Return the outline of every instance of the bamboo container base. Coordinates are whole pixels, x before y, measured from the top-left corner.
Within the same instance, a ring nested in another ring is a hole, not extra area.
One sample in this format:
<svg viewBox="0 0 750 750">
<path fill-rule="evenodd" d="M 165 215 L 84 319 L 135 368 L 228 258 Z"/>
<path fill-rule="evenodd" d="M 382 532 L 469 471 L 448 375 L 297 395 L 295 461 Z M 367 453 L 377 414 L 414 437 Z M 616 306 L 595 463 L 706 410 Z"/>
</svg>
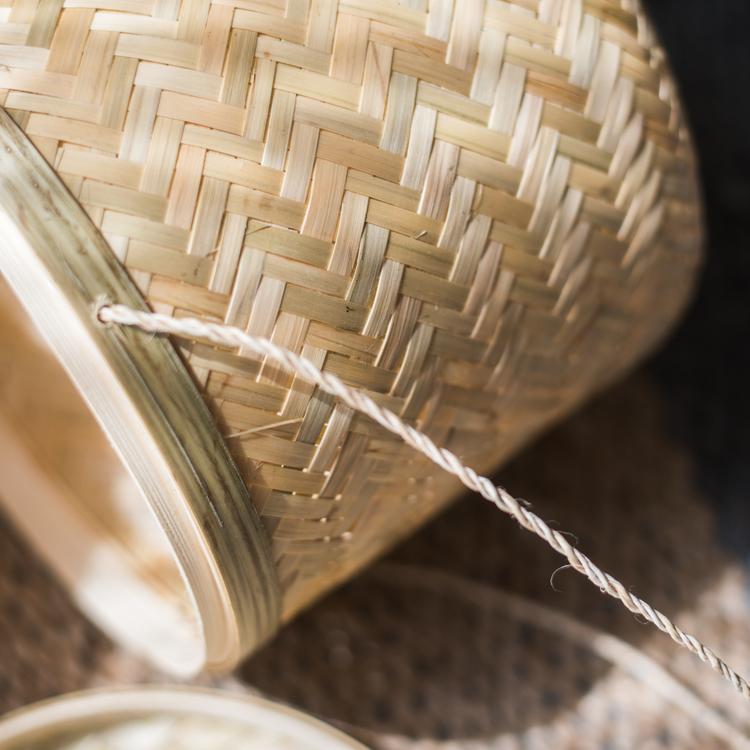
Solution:
<svg viewBox="0 0 750 750">
<path fill-rule="evenodd" d="M 82 750 L 95 747 L 110 750 L 175 750 L 180 747 L 195 750 L 213 750 L 230 747 L 234 750 L 366 750 L 363 746 L 330 727 L 297 711 L 259 698 L 206 689 L 158 687 L 85 692 L 51 700 L 13 713 L 0 723 L 0 750 Z"/>
<path fill-rule="evenodd" d="M 143 307 L 140 295 L 80 206 L 5 112 L 0 110 L 0 275 L 7 284 L 0 288 L 0 342 L 4 346 L 0 374 L 0 449 L 1 501 L 90 615 L 108 633 L 174 675 L 188 676 L 204 668 L 226 670 L 273 631 L 278 621 L 278 586 L 266 536 L 213 420 L 183 364 L 168 340 L 134 335 L 101 325 L 94 313 L 103 296 Z"/>
<path fill-rule="evenodd" d="M 5 509 L 28 536 L 40 554 L 51 563 L 81 606 L 97 624 L 136 651 L 145 649 L 155 664 L 171 671 L 190 673 L 197 671 L 206 659 L 202 627 L 194 598 L 185 584 L 166 536 L 153 514 L 146 510 L 144 498 L 81 397 L 8 288 L 0 279 L 0 424 L 0 473 L 3 477 L 2 498 Z"/>
</svg>

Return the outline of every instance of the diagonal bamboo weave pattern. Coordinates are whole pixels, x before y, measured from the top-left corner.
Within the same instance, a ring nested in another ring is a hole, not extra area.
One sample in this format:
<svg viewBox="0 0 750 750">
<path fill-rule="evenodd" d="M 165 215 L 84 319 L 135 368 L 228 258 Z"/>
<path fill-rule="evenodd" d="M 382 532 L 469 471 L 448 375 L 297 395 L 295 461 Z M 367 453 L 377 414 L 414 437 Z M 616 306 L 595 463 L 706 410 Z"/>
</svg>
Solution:
<svg viewBox="0 0 750 750">
<path fill-rule="evenodd" d="M 631 362 L 658 338 L 683 304 L 695 273 L 700 235 L 691 153 L 668 72 L 635 3 L 621 0 L 162 0 L 0 0 L 0 103 L 6 107 L 81 202 L 155 310 L 176 316 L 197 315 L 267 337 L 360 389 L 484 472 Z M 286 617 L 432 514 L 455 494 L 457 486 L 383 430 L 313 387 L 250 353 L 183 340 L 179 344 L 216 414 L 274 544 Z"/>
</svg>

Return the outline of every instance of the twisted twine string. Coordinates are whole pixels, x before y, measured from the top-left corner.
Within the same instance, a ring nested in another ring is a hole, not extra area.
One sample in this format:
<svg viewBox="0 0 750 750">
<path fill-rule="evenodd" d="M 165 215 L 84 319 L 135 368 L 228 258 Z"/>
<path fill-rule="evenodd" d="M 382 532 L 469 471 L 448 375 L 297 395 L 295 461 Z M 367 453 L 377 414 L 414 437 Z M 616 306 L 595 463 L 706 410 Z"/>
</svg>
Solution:
<svg viewBox="0 0 750 750">
<path fill-rule="evenodd" d="M 104 323 L 136 327 L 147 332 L 171 334 L 184 337 L 204 339 L 223 346 L 243 347 L 256 354 L 266 357 L 372 419 L 443 469 L 458 478 L 466 487 L 477 492 L 503 512 L 513 517 L 524 528 L 545 540 L 549 546 L 567 559 L 569 565 L 587 578 L 603 592 L 620 601 L 630 612 L 640 615 L 715 670 L 745 697 L 750 699 L 750 684 L 698 639 L 682 630 L 665 615 L 637 596 L 628 591 L 621 582 L 595 565 L 587 556 L 571 545 L 564 534 L 549 527 L 545 521 L 524 506 L 502 487 L 497 486 L 488 478 L 478 474 L 447 449 L 438 447 L 428 436 L 406 423 L 393 412 L 376 404 L 369 396 L 343 383 L 337 376 L 322 371 L 309 360 L 266 339 L 250 335 L 238 328 L 191 318 L 176 319 L 167 315 L 138 311 L 123 305 L 102 305 L 97 312 L 98 319 Z"/>
</svg>

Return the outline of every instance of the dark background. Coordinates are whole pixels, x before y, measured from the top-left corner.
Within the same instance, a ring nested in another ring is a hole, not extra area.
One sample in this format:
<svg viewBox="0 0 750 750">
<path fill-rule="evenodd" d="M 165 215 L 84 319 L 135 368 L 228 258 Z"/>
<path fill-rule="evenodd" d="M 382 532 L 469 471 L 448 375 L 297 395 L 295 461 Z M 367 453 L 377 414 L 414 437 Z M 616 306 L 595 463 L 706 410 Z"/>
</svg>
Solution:
<svg viewBox="0 0 750 750">
<path fill-rule="evenodd" d="M 647 0 L 644 5 L 655 23 L 677 79 L 700 159 L 708 228 L 705 268 L 696 300 L 676 334 L 648 366 L 664 391 L 675 436 L 690 446 L 704 490 L 718 505 L 722 536 L 732 549 L 750 560 L 750 362 L 748 351 L 750 318 L 750 0 Z"/>
</svg>

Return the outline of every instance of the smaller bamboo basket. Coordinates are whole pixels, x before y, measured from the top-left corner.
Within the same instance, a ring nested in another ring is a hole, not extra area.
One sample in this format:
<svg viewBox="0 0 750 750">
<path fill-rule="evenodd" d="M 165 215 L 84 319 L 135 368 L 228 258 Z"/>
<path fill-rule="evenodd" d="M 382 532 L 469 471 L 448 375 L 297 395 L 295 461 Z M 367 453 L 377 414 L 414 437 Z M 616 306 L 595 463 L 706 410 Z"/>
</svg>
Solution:
<svg viewBox="0 0 750 750">
<path fill-rule="evenodd" d="M 117 639 L 175 674 L 233 667 L 296 613 L 416 528 L 459 494 L 460 486 L 385 430 L 272 363 L 233 349 L 102 326 L 94 312 L 103 301 L 237 326 L 295 352 L 363 391 L 486 474 L 545 428 L 632 365 L 666 333 L 688 299 L 700 260 L 701 218 L 691 145 L 665 58 L 635 0 L 0 0 L 0 366 L 0 500 L 93 619 Z"/>
<path fill-rule="evenodd" d="M 256 697 L 206 689 L 155 687 L 83 692 L 57 698 L 15 711 L 0 721 L 0 750 L 83 750 L 94 747 L 115 750 L 217 750 L 224 747 L 233 750 L 367 750 L 362 745 L 330 727 L 300 712 Z"/>
</svg>

